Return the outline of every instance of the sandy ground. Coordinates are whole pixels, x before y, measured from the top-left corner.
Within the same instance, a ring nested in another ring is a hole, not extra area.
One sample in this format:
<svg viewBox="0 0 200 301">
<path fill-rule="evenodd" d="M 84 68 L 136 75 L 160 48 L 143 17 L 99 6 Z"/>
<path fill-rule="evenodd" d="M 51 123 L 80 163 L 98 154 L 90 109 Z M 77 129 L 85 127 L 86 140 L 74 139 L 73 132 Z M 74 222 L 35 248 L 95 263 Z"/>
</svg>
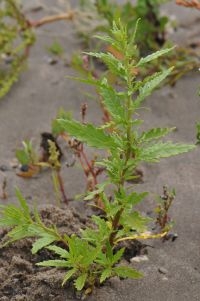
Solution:
<svg viewBox="0 0 200 301">
<path fill-rule="evenodd" d="M 56 39 L 63 45 L 68 61 L 73 52 L 81 47 L 75 33 L 73 25 L 69 23 L 61 22 L 56 24 L 49 25 L 37 30 L 37 41 L 31 52 L 27 68 L 8 95 L 0 101 L 0 135 L 1 139 L 0 152 L 0 165 L 6 165 L 8 170 L 0 173 L 0 180 L 7 177 L 7 184 L 8 200 L 0 200 L 0 203 L 16 202 L 14 188 L 17 185 L 32 204 L 33 200 L 39 203 L 55 203 L 50 173 L 44 173 L 35 179 L 25 180 L 16 176 L 10 165 L 15 155 L 16 148 L 20 146 L 21 141 L 32 137 L 37 145 L 40 133 L 50 130 L 51 119 L 55 117 L 59 107 L 72 111 L 75 117 L 79 118 L 80 105 L 87 100 L 84 93 L 88 88 L 69 80 L 64 76 L 75 74 L 74 70 L 66 66 L 60 61 L 55 65 L 50 65 L 47 60 L 48 55 L 46 48 Z M 179 236 L 175 243 L 170 242 L 162 243 L 158 241 L 153 243 L 155 248 L 149 249 L 148 262 L 135 264 L 145 275 L 144 279 L 137 281 L 128 280 L 124 281 L 114 279 L 109 286 L 101 287 L 90 300 L 122 301 L 179 301 L 200 300 L 200 199 L 199 195 L 200 157 L 200 150 L 198 148 L 193 152 L 163 161 L 157 165 L 144 165 L 143 169 L 145 174 L 144 183 L 138 187 L 142 190 L 149 190 L 153 193 L 160 193 L 163 185 L 176 188 L 177 196 L 170 213 L 175 221 L 175 231 Z M 147 126 L 176 126 L 177 130 L 170 138 L 176 141 L 195 142 L 195 122 L 200 121 L 200 99 L 197 95 L 199 84 L 199 75 L 196 71 L 181 79 L 174 88 L 165 87 L 149 98 L 146 104 L 150 107 L 150 111 L 143 113 Z M 196 37 L 199 26 L 200 12 L 180 8 L 171 4 L 164 7 L 165 11 L 175 15 L 180 22 L 181 26 L 173 38 L 178 44 Z M 82 171 L 78 165 L 74 168 L 63 168 L 66 190 L 70 198 L 84 191 L 85 184 L 82 179 Z M 89 101 L 88 120 L 95 121 L 99 116 L 98 105 L 93 101 Z M 49 13 L 54 9 L 55 1 L 47 0 L 45 9 L 37 13 L 33 17 L 40 17 L 45 11 Z M 145 211 L 153 206 L 153 201 L 149 198 L 143 207 Z M 37 5 L 36 1 L 26 1 L 28 7 Z M 166 269 L 164 274 L 159 272 L 160 267 Z M 64 1 L 57 1 L 56 9 Z"/>
</svg>

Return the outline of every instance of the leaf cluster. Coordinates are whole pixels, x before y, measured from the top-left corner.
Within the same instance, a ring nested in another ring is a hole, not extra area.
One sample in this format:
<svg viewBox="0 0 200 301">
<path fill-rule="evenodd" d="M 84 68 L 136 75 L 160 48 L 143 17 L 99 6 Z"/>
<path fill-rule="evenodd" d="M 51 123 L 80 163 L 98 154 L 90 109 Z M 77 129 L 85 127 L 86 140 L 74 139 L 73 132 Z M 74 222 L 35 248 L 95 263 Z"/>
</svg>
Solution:
<svg viewBox="0 0 200 301">
<path fill-rule="evenodd" d="M 47 246 L 53 242 L 58 241 L 62 241 L 62 237 L 58 232 L 55 226 L 50 227 L 46 227 L 42 221 L 40 217 L 36 208 L 35 207 L 32 215 L 30 209 L 20 191 L 16 188 L 16 195 L 18 199 L 20 206 L 18 207 L 11 204 L 6 206 L 1 204 L 0 209 L 0 217 L 1 215 L 0 224 L 1 227 L 10 227 L 13 229 L 8 232 L 7 237 L 7 241 L 2 245 L 4 246 L 10 243 L 24 238 L 31 237 L 37 238 L 33 244 L 32 249 L 33 254 L 37 252 L 44 247 Z"/>
<path fill-rule="evenodd" d="M 168 16 L 160 16 L 160 5 L 169 0 L 139 0 L 133 5 L 129 0 L 122 4 L 118 4 L 117 1 L 99 0 L 93 1 L 80 1 L 81 7 L 87 11 L 92 10 L 94 14 L 103 18 L 107 22 L 105 25 L 102 21 L 102 25 L 97 24 L 96 28 L 91 24 L 90 28 L 93 28 L 93 31 L 100 32 L 98 31 L 108 32 L 110 27 L 112 27 L 112 22 L 119 19 L 125 24 L 127 24 L 127 29 L 129 34 L 131 35 L 136 25 L 138 19 L 142 18 L 142 23 L 137 33 L 136 40 L 135 40 L 142 54 L 157 50 L 164 45 L 165 41 L 165 35 L 166 27 L 169 21 Z"/>
<path fill-rule="evenodd" d="M 19 75 L 24 66 L 24 63 L 26 59 L 26 52 L 28 48 L 34 41 L 34 36 L 23 14 L 20 9 L 18 1 L 12 0 L 2 0 L 0 6 L 0 98 L 4 96 L 9 90 L 13 84 L 13 83 L 17 81 Z"/>
</svg>

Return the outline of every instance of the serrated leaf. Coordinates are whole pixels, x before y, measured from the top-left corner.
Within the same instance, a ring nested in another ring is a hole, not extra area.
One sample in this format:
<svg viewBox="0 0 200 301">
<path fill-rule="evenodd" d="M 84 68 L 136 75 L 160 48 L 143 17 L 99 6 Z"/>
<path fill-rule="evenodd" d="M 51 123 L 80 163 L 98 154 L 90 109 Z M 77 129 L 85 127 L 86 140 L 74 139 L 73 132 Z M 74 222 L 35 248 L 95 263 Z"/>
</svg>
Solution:
<svg viewBox="0 0 200 301">
<path fill-rule="evenodd" d="M 84 200 L 92 200 L 96 195 L 100 194 L 104 191 L 106 186 L 110 184 L 108 181 L 106 181 L 104 182 L 96 185 L 96 189 L 92 191 L 87 192 L 87 194 L 84 198 Z"/>
<path fill-rule="evenodd" d="M 66 250 L 60 247 L 54 245 L 52 246 L 48 246 L 47 249 L 52 251 L 58 255 L 60 255 L 61 258 L 69 258 L 69 252 Z"/>
<path fill-rule="evenodd" d="M 99 84 L 99 81 L 98 80 L 93 78 L 94 77 L 88 78 L 82 78 L 70 76 L 65 76 L 68 78 L 72 80 L 75 80 L 85 84 L 93 85 L 95 86 Z"/>
<path fill-rule="evenodd" d="M 145 192 L 139 193 L 134 192 L 132 193 L 126 197 L 125 202 L 126 202 L 132 205 L 133 206 L 134 206 L 142 201 L 148 194 L 148 192 Z"/>
<path fill-rule="evenodd" d="M 113 54 L 109 53 L 105 53 L 101 52 L 97 53 L 91 52 L 86 52 L 87 55 L 95 57 L 101 59 L 106 65 L 112 73 L 117 75 L 121 77 L 123 77 L 125 74 L 126 73 L 123 65 L 121 61 L 116 58 Z"/>
<path fill-rule="evenodd" d="M 125 117 L 125 114 L 124 109 L 121 103 L 121 98 L 113 88 L 114 87 L 109 86 L 106 78 L 104 78 L 101 83 L 101 86 L 99 90 L 102 97 L 102 101 L 106 108 L 113 118 L 117 118 L 120 121 L 124 121 Z"/>
<path fill-rule="evenodd" d="M 74 269 L 69 270 L 65 275 L 64 280 L 63 278 L 62 287 L 66 282 L 67 281 L 77 272 L 77 269 L 74 268 Z"/>
<path fill-rule="evenodd" d="M 108 36 L 106 36 L 94 35 L 94 38 L 96 38 L 105 42 L 110 43 L 108 44 L 113 44 L 115 42 L 112 37 Z"/>
<path fill-rule="evenodd" d="M 27 204 L 26 200 L 23 196 L 19 189 L 17 187 L 15 190 L 15 193 L 19 202 L 20 202 L 20 204 L 23 209 L 24 213 L 26 217 L 30 217 L 30 213 L 29 206 Z"/>
<path fill-rule="evenodd" d="M 38 251 L 47 246 L 53 242 L 55 241 L 55 237 L 51 236 L 48 236 L 47 234 L 47 236 L 37 239 L 36 242 L 33 243 L 32 248 L 31 250 L 32 254 L 36 254 Z"/>
<path fill-rule="evenodd" d="M 150 95 L 155 88 L 169 75 L 173 69 L 173 67 L 172 67 L 168 69 L 163 71 L 155 74 L 149 78 L 149 80 L 145 82 L 145 84 L 141 87 L 139 89 L 139 94 L 135 101 L 134 100 L 133 106 L 136 110 L 138 108 L 143 100 L 147 98 L 146 97 Z"/>
<path fill-rule="evenodd" d="M 17 211 L 20 211 L 18 210 L 14 210 L 16 209 L 14 205 L 10 205 L 6 206 L 1 205 L 0 207 L 1 211 L 0 226 L 14 226 L 18 224 L 20 224 L 21 220 L 21 213 Z"/>
<path fill-rule="evenodd" d="M 38 266 L 53 267 L 65 267 L 65 268 L 69 266 L 68 262 L 64 260 L 46 260 L 48 261 L 43 261 L 35 264 Z"/>
<path fill-rule="evenodd" d="M 128 213 L 124 213 L 121 218 L 120 221 L 123 226 L 126 227 L 130 228 L 130 229 L 135 231 L 139 233 L 142 232 L 146 231 L 147 225 L 150 221 L 151 219 L 147 217 L 142 216 L 139 212 L 135 211 L 136 212 Z"/>
<path fill-rule="evenodd" d="M 113 270 L 117 275 L 118 276 L 124 278 L 129 278 L 136 279 L 141 278 L 143 277 L 142 273 L 141 273 L 138 271 L 132 268 L 125 266 L 117 266 L 119 267 L 114 267 Z"/>
<path fill-rule="evenodd" d="M 121 258 L 124 252 L 125 248 L 122 248 L 116 252 L 113 256 L 112 264 L 113 263 L 114 264 L 118 262 Z"/>
<path fill-rule="evenodd" d="M 8 232 L 7 236 L 11 238 L 9 241 L 9 242 L 13 242 L 17 240 L 23 239 L 24 238 L 29 237 L 31 236 L 28 231 L 28 225 L 24 224 L 25 225 L 21 224 L 23 225 L 19 225 L 15 227 L 10 231 Z"/>
<path fill-rule="evenodd" d="M 75 285 L 76 289 L 80 291 L 81 290 L 82 290 L 85 284 L 87 277 L 87 273 L 85 273 L 81 275 L 75 280 L 74 284 L 75 282 Z"/>
<path fill-rule="evenodd" d="M 136 67 L 140 67 L 149 62 L 156 59 L 161 56 L 173 50 L 176 47 L 172 47 L 172 48 L 163 49 L 153 53 L 145 57 L 140 59 L 141 60 L 137 63 Z"/>
<path fill-rule="evenodd" d="M 62 126 L 65 131 L 71 135 L 76 137 L 79 141 L 86 142 L 89 146 L 101 149 L 111 149 L 116 147 L 116 144 L 113 138 L 109 135 L 104 132 L 104 130 L 95 127 L 91 124 L 82 124 L 74 120 L 70 120 L 58 119 L 57 122 Z"/>
<path fill-rule="evenodd" d="M 187 152 L 194 149 L 195 147 L 195 145 L 184 144 L 168 142 L 164 143 L 160 142 L 161 143 L 158 143 L 148 147 L 142 149 L 140 155 L 139 154 L 139 159 L 140 161 L 153 162 L 158 162 L 160 158 L 165 158 L 177 155 L 183 153 Z"/>
<path fill-rule="evenodd" d="M 104 281 L 112 275 L 112 269 L 109 268 L 104 270 L 103 271 L 100 277 L 100 283 L 104 282 Z"/>
<path fill-rule="evenodd" d="M 154 139 L 159 139 L 165 136 L 174 130 L 175 130 L 175 127 L 171 128 L 154 128 L 142 133 L 140 137 L 139 138 L 139 142 L 148 142 Z"/>
</svg>

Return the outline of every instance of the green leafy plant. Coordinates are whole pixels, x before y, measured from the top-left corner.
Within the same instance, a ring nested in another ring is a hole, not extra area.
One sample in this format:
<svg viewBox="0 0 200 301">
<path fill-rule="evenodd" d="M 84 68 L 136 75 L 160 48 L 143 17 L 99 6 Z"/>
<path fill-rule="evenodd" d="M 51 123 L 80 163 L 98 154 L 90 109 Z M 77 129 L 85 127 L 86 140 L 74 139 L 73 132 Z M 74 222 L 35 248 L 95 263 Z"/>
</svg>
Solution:
<svg viewBox="0 0 200 301">
<path fill-rule="evenodd" d="M 53 124 L 54 131 L 67 134 L 74 137 L 79 141 L 97 149 L 102 149 L 107 153 L 107 157 L 98 160 L 95 164 L 104 168 L 107 176 L 104 182 L 97 185 L 93 191 L 88 191 L 85 200 L 93 200 L 96 195 L 100 196 L 103 203 L 102 216 L 92 216 L 93 224 L 70 236 L 66 234 L 60 235 L 55 227 L 49 228 L 43 225 L 35 209 L 33 218 L 31 215 L 25 201 L 21 195 L 17 192 L 21 207 L 17 208 L 13 205 L 1 206 L 1 213 L 0 226 L 12 226 L 14 230 L 8 231 L 9 242 L 29 236 L 33 236 L 37 238 L 33 246 L 33 253 L 41 248 L 46 247 L 55 254 L 58 258 L 37 263 L 41 266 L 48 266 L 61 267 L 67 270 L 63 283 L 70 279 L 74 279 L 74 284 L 77 290 L 86 289 L 86 293 L 90 292 L 94 286 L 102 283 L 107 279 L 113 276 L 118 276 L 124 278 L 139 278 L 143 275 L 132 267 L 119 263 L 124 253 L 123 241 L 163 237 L 168 229 L 162 229 L 161 233 L 146 232 L 151 219 L 141 214 L 135 206 L 147 196 L 148 192 L 136 192 L 132 184 L 127 190 L 126 181 L 135 177 L 134 172 L 139 164 L 143 162 L 157 162 L 161 159 L 187 152 L 195 148 L 195 145 L 167 142 L 161 142 L 163 137 L 172 132 L 174 128 L 152 128 L 142 132 L 140 126 L 143 122 L 138 116 L 139 110 L 143 105 L 144 101 L 152 92 L 171 72 L 171 68 L 147 77 L 143 81 L 134 71 L 172 50 L 164 49 L 137 60 L 135 38 L 136 30 L 130 38 L 126 27 L 119 21 L 114 23 L 109 35 L 100 38 L 114 47 L 124 55 L 123 59 L 118 59 L 110 53 L 101 52 L 97 53 L 90 52 L 88 55 L 101 59 L 108 67 L 110 71 L 120 78 L 124 85 L 117 88 L 111 85 L 105 76 L 96 80 L 92 78 L 79 80 L 94 85 L 101 96 L 103 104 L 110 115 L 110 121 L 100 126 L 75 120 L 67 114 L 62 114 L 62 118 L 58 118 Z M 61 247 L 54 243 L 60 241 L 65 245 Z M 113 192 L 107 193 L 107 188 Z"/>
<path fill-rule="evenodd" d="M 35 150 L 34 151 L 33 145 L 31 140 L 27 140 L 22 142 L 23 148 L 24 149 L 17 149 L 16 152 L 16 157 L 21 164 L 24 165 L 36 164 L 38 161 L 38 157 Z"/>
<path fill-rule="evenodd" d="M 19 74 L 24 67 L 24 63 L 28 55 L 29 47 L 33 44 L 34 40 L 34 35 L 24 15 L 19 8 L 18 1 L 12 0 L 2 0 L 0 6 L 0 98 L 6 94 L 9 90 L 13 84 L 18 78 Z"/>
<path fill-rule="evenodd" d="M 27 140 L 22 142 L 23 146 L 23 149 L 16 149 L 16 157 L 21 164 L 20 171 L 16 175 L 26 178 L 30 178 L 34 176 L 40 172 L 42 168 L 50 168 L 52 172 L 52 178 L 57 204 L 60 205 L 62 199 L 66 203 L 68 203 L 68 200 L 66 196 L 63 181 L 60 173 L 61 167 L 61 162 L 62 153 L 60 148 L 57 143 L 55 137 L 50 133 L 41 133 L 41 150 L 42 152 L 40 157 L 34 149 L 33 145 L 31 140 Z"/>
<path fill-rule="evenodd" d="M 39 20 L 33 21 L 28 19 L 23 11 L 20 0 L 1 0 L 0 7 L 0 98 L 4 96 L 8 92 L 12 86 L 18 79 L 19 75 L 24 68 L 27 58 L 28 58 L 31 46 L 35 43 L 35 35 L 33 29 L 43 25 L 49 23 L 55 22 L 61 20 L 72 20 L 74 16 L 75 12 L 71 10 L 67 12 L 60 14 L 51 16 L 47 16 Z M 58 43 L 54 43 L 50 48 L 52 52 L 57 55 L 61 55 L 62 50 Z"/>
</svg>

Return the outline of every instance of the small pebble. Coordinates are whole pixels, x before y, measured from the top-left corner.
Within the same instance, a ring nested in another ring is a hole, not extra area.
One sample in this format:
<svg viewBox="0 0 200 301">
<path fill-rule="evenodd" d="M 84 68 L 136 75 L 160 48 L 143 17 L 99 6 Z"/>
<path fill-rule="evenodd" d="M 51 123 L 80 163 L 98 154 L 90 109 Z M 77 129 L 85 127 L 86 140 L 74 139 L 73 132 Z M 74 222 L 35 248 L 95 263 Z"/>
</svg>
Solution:
<svg viewBox="0 0 200 301">
<path fill-rule="evenodd" d="M 45 58 L 44 58 L 46 62 L 50 65 L 54 65 L 58 63 L 58 60 L 55 58 L 49 56 L 45 56 Z"/>
<path fill-rule="evenodd" d="M 28 172 L 29 168 L 29 166 L 25 164 L 20 167 L 20 171 L 24 172 Z"/>
<path fill-rule="evenodd" d="M 0 165 L 0 171 L 4 172 L 9 170 L 9 167 L 5 165 Z"/>
<path fill-rule="evenodd" d="M 161 267 L 157 270 L 162 274 L 167 274 L 168 272 L 168 270 L 162 267 Z"/>
<path fill-rule="evenodd" d="M 145 255 L 139 255 L 141 256 L 136 256 L 131 258 L 130 261 L 131 262 L 137 262 L 148 261 L 149 260 L 147 256 Z"/>
<path fill-rule="evenodd" d="M 45 8 L 41 5 L 38 5 L 30 9 L 30 11 L 35 13 L 36 12 L 43 10 Z"/>
</svg>

